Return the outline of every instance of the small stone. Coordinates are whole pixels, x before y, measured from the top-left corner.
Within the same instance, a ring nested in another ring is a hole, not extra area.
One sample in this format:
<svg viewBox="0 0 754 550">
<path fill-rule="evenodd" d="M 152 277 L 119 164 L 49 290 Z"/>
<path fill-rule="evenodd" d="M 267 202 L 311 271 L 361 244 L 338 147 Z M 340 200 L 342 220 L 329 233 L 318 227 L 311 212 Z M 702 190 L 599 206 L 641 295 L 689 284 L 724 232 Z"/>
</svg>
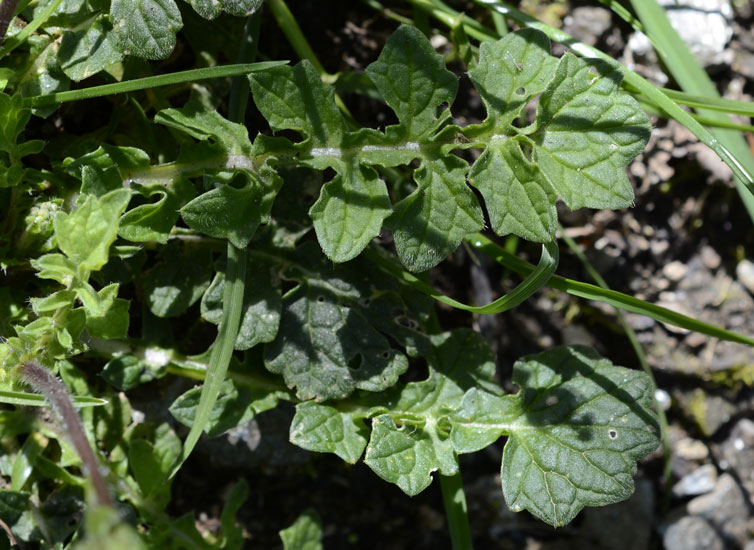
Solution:
<svg viewBox="0 0 754 550">
<path fill-rule="evenodd" d="M 685 344 L 694 349 L 698 348 L 704 345 L 708 341 L 709 337 L 701 333 L 693 332 L 688 334 L 684 340 Z"/>
<path fill-rule="evenodd" d="M 721 263 L 721 257 L 711 246 L 706 245 L 701 248 L 700 255 L 702 262 L 708 269 L 713 270 L 717 269 Z"/>
<path fill-rule="evenodd" d="M 723 550 L 724 546 L 724 542 L 709 523 L 702 518 L 693 516 L 685 516 L 678 521 L 670 525 L 663 536 L 663 542 L 666 550 Z"/>
<path fill-rule="evenodd" d="M 662 271 L 664 276 L 671 281 L 678 282 L 686 276 L 688 269 L 686 265 L 679 261 L 674 261 L 669 263 L 664 266 Z"/>
<path fill-rule="evenodd" d="M 742 490 L 730 474 L 724 473 L 719 478 L 713 491 L 709 493 L 695 498 L 687 504 L 686 509 L 688 513 L 702 517 L 707 520 L 726 538 L 736 541 L 738 547 L 743 546 L 747 539 L 747 530 L 748 508 L 744 494 Z"/>
<path fill-rule="evenodd" d="M 736 275 L 739 282 L 750 292 L 754 295 L 754 263 L 746 259 L 739 262 L 736 268 Z"/>
<path fill-rule="evenodd" d="M 709 448 L 701 441 L 690 438 L 684 438 L 677 441 L 673 450 L 676 455 L 686 460 L 693 461 L 700 461 L 706 459 L 709 455 Z"/>
<path fill-rule="evenodd" d="M 705 494 L 711 492 L 715 487 L 718 477 L 717 470 L 713 464 L 707 464 L 698 468 L 678 481 L 672 488 L 673 495 L 677 497 L 693 496 Z"/>
<path fill-rule="evenodd" d="M 731 431 L 729 437 L 721 444 L 715 447 L 715 455 L 718 459 L 719 463 L 727 469 L 732 470 L 738 477 L 750 496 L 754 494 L 754 422 L 746 417 L 737 422 Z"/>
</svg>

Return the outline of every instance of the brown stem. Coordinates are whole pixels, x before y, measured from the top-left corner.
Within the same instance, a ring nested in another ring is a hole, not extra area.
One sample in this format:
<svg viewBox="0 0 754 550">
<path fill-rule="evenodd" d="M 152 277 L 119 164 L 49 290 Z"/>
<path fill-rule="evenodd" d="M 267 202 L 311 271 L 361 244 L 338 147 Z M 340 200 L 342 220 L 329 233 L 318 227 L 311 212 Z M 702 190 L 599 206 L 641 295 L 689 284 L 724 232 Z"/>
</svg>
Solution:
<svg viewBox="0 0 754 550">
<path fill-rule="evenodd" d="M 84 473 L 90 477 L 98 500 L 100 505 L 111 506 L 111 500 L 107 486 L 99 468 L 99 463 L 86 436 L 82 423 L 75 409 L 69 393 L 64 384 L 47 369 L 32 361 L 27 361 L 20 367 L 20 372 L 24 380 L 37 391 L 46 397 L 49 402 L 62 418 L 69 438 L 82 462 Z"/>
<path fill-rule="evenodd" d="M 2 45 L 8 28 L 15 12 L 19 0 L 3 0 L 0 4 L 0 45 Z"/>
</svg>

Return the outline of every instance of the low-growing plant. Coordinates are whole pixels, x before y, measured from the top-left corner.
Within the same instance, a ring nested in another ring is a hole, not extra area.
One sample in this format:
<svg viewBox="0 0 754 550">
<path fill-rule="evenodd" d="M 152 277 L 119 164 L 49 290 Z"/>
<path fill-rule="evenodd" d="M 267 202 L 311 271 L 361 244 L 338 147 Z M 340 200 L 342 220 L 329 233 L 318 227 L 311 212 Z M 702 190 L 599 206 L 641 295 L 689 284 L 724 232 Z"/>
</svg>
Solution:
<svg viewBox="0 0 754 550">
<path fill-rule="evenodd" d="M 352 90 L 384 102 L 397 120 L 383 128 L 358 126 L 335 90 L 346 79 L 326 77 L 302 36 L 294 44 L 306 59 L 294 65 L 276 61 L 253 63 L 260 47 L 260 1 L 186 1 L 195 12 L 173 0 L 4 2 L 29 25 L 12 24 L 0 53 L 0 259 L 8 283 L 0 291 L 0 346 L 3 456 L 0 471 L 9 482 L 0 495 L 0 517 L 17 540 L 47 548 L 241 548 L 244 538 L 234 516 L 250 491 L 243 481 L 228 495 L 218 536 L 199 534 L 190 515 L 170 519 L 171 482 L 203 433 L 214 437 L 286 401 L 296 404 L 289 440 L 304 449 L 335 454 L 350 464 L 362 460 L 380 477 L 414 496 L 429 486 L 435 473 L 445 494 L 454 548 L 470 545 L 458 458 L 507 437 L 500 464 L 503 495 L 511 510 L 527 510 L 555 527 L 569 523 L 583 507 L 614 503 L 631 495 L 636 462 L 658 448 L 661 427 L 651 405 L 655 382 L 646 373 L 619 367 L 584 346 L 556 347 L 521 359 L 512 367 L 516 393 L 507 393 L 495 375 L 495 355 L 482 336 L 469 329 L 442 330 L 433 302 L 490 315 L 517 306 L 545 284 L 723 338 L 750 344 L 750 340 L 618 293 L 554 276 L 558 261 L 556 200 L 572 208 L 626 208 L 635 197 L 624 167 L 647 145 L 650 120 L 636 99 L 621 87 L 625 70 L 615 61 L 551 54 L 549 38 L 539 30 L 525 28 L 472 48 L 460 19 L 453 37 L 469 74 L 455 74 L 416 26 L 399 25 Z M 486 305 L 466 305 L 435 291 L 423 275 L 465 242 L 473 249 L 526 276 L 513 291 Z M 33 139 L 46 134 L 30 114 L 55 120 L 58 103 L 142 90 L 114 108 L 112 126 L 83 135 Z M 134 422 L 128 398 L 136 388 L 169 376 L 204 382 L 177 397 L 168 410 L 189 432 L 181 442 L 177 423 Z M 187 43 L 211 62 L 209 67 L 138 79 L 150 66 L 139 60 L 169 57 L 185 19 Z M 240 52 L 237 65 L 222 65 L 224 40 L 197 45 L 207 31 L 187 28 L 224 13 L 249 16 L 245 27 L 223 16 Z M 452 116 L 460 78 L 469 80 L 487 111 L 482 123 L 460 126 Z M 516 259 L 480 232 L 487 227 L 498 236 L 515 235 L 542 245 L 537 267 Z M 286 548 L 299 548 L 321 536 L 314 511 L 281 534 Z M 27 387 L 43 394 L 62 418 L 66 430 L 49 426 L 26 407 L 45 403 Z M 299 33 L 282 0 L 269 1 L 268 8 L 289 33 Z M 247 93 L 270 128 L 244 125 Z M 189 99 L 180 84 L 234 75 L 230 90 L 218 80 L 192 87 Z M 114 83 L 64 91 L 94 74 Z M 217 337 L 207 350 L 196 347 L 216 324 Z M 228 96 L 227 117 L 216 108 Z M 80 426 L 66 393 L 80 409 Z"/>
</svg>

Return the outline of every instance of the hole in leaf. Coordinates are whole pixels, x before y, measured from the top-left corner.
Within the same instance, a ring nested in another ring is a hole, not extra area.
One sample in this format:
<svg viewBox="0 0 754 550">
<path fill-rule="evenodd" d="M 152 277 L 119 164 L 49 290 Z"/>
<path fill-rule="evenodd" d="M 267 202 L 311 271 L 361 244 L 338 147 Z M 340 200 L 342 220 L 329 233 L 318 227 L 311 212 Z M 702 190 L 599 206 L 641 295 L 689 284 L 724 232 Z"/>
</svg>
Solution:
<svg viewBox="0 0 754 550">
<path fill-rule="evenodd" d="M 355 356 L 348 362 L 348 368 L 352 370 L 358 370 L 362 365 L 362 356 L 359 354 Z"/>
<path fill-rule="evenodd" d="M 618 435 L 617 431 L 613 429 L 610 429 L 608 432 L 609 437 L 614 440 L 617 439 Z"/>
<path fill-rule="evenodd" d="M 526 94 L 526 89 L 523 87 L 519 87 L 516 91 L 515 93 L 520 96 L 525 96 Z"/>
<path fill-rule="evenodd" d="M 388 350 L 386 350 L 381 353 L 381 357 L 384 359 L 388 359 L 390 356 L 390 351 Z"/>
<path fill-rule="evenodd" d="M 324 303 L 325 301 L 325 297 L 322 295 L 321 295 L 317 297 L 316 300 L 319 303 Z"/>
</svg>

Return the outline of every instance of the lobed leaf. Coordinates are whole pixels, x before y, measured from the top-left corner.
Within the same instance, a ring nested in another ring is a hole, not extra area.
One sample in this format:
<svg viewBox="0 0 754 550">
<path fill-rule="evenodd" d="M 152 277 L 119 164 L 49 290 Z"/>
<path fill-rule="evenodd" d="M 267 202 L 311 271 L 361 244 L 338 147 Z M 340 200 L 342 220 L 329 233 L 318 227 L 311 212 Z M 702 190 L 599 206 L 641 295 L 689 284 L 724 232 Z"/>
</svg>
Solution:
<svg viewBox="0 0 754 550">
<path fill-rule="evenodd" d="M 501 40 L 484 42 L 480 46 L 478 64 L 469 71 L 469 77 L 484 103 L 488 117 L 485 123 L 495 135 L 509 135 L 513 132 L 513 121 L 520 116 L 524 107 L 531 98 L 543 92 L 553 76 L 558 60 L 550 54 L 550 42 L 545 34 L 535 29 L 524 29 L 507 34 Z"/>
<path fill-rule="evenodd" d="M 263 0 L 186 0 L 194 9 L 198 14 L 206 19 L 213 19 L 219 15 L 224 11 L 232 15 L 244 17 L 254 13 L 263 5 Z"/>
<path fill-rule="evenodd" d="M 659 443 L 657 419 L 651 411 L 653 385 L 644 373 L 615 366 L 588 348 L 576 346 L 556 348 L 518 361 L 514 366 L 513 380 L 522 390 L 515 396 L 492 396 L 476 390 L 465 395 L 461 409 L 454 415 L 451 439 L 457 452 L 470 452 L 486 446 L 504 433 L 509 435 L 503 454 L 501 473 L 503 491 L 509 507 L 515 511 L 527 509 L 551 525 L 558 526 L 570 522 L 583 507 L 605 505 L 626 499 L 633 491 L 632 477 L 636 470 L 636 461 L 655 450 Z"/>
<path fill-rule="evenodd" d="M 438 117 L 442 104 L 450 105 L 454 101 L 458 85 L 456 76 L 446 68 L 443 58 L 435 52 L 429 41 L 420 30 L 413 26 L 402 25 L 389 38 L 378 59 L 367 67 L 366 72 L 387 104 L 391 107 L 398 117 L 400 124 L 388 131 L 388 135 L 394 133 L 396 138 L 423 141 L 436 131 L 443 119 Z"/>
<path fill-rule="evenodd" d="M 457 156 L 449 155 L 425 161 L 414 174 L 419 188 L 396 205 L 388 223 L 393 230 L 397 252 L 403 264 L 411 271 L 424 271 L 434 266 L 455 250 L 466 235 L 481 230 L 484 224 L 482 210 L 475 196 L 465 183 L 467 164 Z"/>
</svg>

